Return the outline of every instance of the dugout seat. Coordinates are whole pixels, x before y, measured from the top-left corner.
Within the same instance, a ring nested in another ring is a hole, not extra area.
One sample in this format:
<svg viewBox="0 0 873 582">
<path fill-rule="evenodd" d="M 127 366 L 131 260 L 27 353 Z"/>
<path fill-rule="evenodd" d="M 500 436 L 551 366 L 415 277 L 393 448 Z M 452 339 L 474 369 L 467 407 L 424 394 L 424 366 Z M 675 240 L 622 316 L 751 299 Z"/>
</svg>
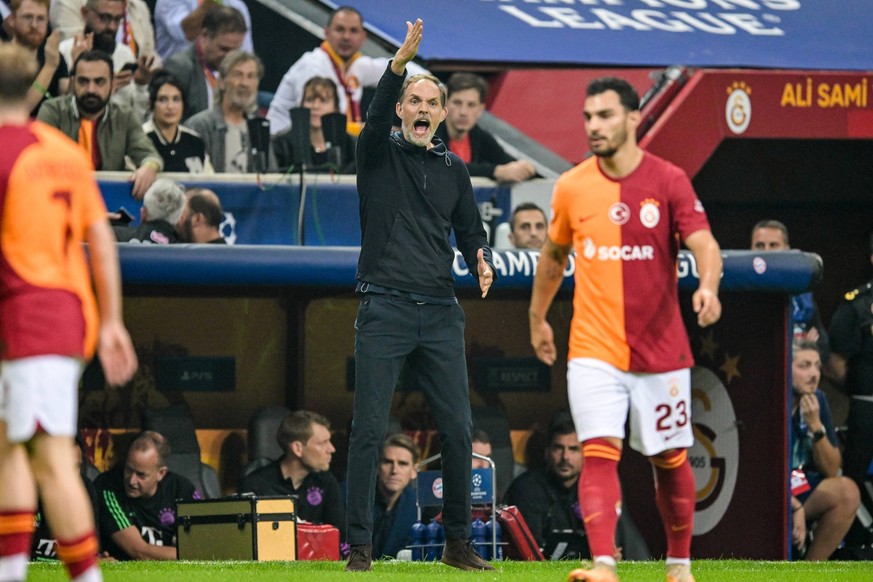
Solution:
<svg viewBox="0 0 873 582">
<path fill-rule="evenodd" d="M 245 477 L 253 471 L 270 463 L 284 454 L 277 441 L 276 434 L 283 420 L 291 411 L 283 406 L 268 406 L 259 409 L 253 413 L 248 422 L 248 463 L 244 468 L 241 476 Z"/>
<path fill-rule="evenodd" d="M 160 433 L 170 442 L 171 454 L 167 462 L 168 469 L 189 479 L 206 499 L 221 497 L 220 483 L 215 469 L 201 461 L 201 453 L 193 420 L 186 406 L 183 404 L 154 409 L 143 410 L 142 430 L 152 430 Z"/>
</svg>

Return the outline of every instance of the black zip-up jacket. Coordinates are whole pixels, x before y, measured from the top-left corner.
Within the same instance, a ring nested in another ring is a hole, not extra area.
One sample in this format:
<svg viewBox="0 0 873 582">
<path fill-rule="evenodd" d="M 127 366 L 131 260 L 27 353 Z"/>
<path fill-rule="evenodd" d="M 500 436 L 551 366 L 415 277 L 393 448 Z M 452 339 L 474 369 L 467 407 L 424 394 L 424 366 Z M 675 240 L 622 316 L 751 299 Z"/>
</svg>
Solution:
<svg viewBox="0 0 873 582">
<path fill-rule="evenodd" d="M 441 140 L 434 138 L 432 148 L 419 147 L 406 141 L 400 132 L 391 133 L 393 114 L 404 77 L 393 74 L 389 65 L 378 85 L 368 110 L 366 123 L 357 143 L 357 188 L 360 199 L 360 215 L 362 238 L 357 277 L 359 281 L 417 294 L 445 297 L 455 296 L 452 269 L 454 255 L 449 236 L 454 228 L 457 245 L 473 275 L 477 279 L 477 251 L 482 247 L 485 259 L 497 279 L 480 214 L 474 198 L 470 177 L 462 160 L 448 150 Z"/>
</svg>

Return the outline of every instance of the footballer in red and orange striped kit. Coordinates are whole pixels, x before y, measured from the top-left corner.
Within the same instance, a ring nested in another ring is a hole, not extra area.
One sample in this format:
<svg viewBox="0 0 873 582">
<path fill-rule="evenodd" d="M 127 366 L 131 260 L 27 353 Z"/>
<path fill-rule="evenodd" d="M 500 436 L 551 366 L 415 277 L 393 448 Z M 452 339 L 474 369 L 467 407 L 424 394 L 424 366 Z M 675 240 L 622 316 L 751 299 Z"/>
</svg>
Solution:
<svg viewBox="0 0 873 582">
<path fill-rule="evenodd" d="M 549 237 L 555 245 L 572 245 L 576 260 L 574 309 L 569 346 L 569 359 L 589 357 L 606 362 L 623 371 L 644 372 L 662 372 L 693 366 L 693 361 L 679 307 L 676 268 L 678 240 L 700 230 L 710 230 L 707 218 L 685 173 L 668 162 L 644 152 L 642 160 L 631 175 L 619 180 L 611 178 L 601 170 L 595 156 L 559 177 L 554 189 Z"/>
<path fill-rule="evenodd" d="M 719 245 L 711 233 L 706 215 L 685 173 L 674 165 L 642 150 L 636 143 L 636 130 L 640 120 L 640 98 L 628 83 L 615 77 L 592 80 L 584 104 L 585 128 L 593 156 L 559 177 L 554 188 L 549 235 L 538 262 L 529 311 L 531 342 L 538 358 L 550 366 L 557 358 L 553 332 L 545 316 L 563 279 L 563 270 L 572 249 L 575 253 L 574 312 L 570 330 L 567 379 L 569 400 L 584 459 L 578 495 L 595 567 L 572 570 L 568 580 L 617 581 L 614 540 L 621 498 L 617 467 L 622 452 L 626 421 L 630 428 L 629 446 L 650 458 L 656 475 L 656 499 L 668 542 L 666 565 L 668 582 L 692 582 L 690 553 L 696 488 L 685 450 L 693 444 L 689 369 L 694 363 L 679 307 L 676 264 L 680 240 L 692 251 L 697 264 L 700 283 L 691 300 L 700 326 L 715 324 L 722 314 L 718 291 L 722 268 Z"/>
<path fill-rule="evenodd" d="M 38 71 L 35 58 L 20 46 L 0 43 L 0 177 L 0 484 L 0 580 L 25 580 L 39 494 L 57 544 L 57 552 L 71 578 L 80 582 L 99 582 L 102 578 L 97 561 L 98 546 L 92 510 L 73 455 L 76 430 L 78 383 L 84 364 L 97 349 L 108 384 L 126 384 L 138 367 L 131 339 L 122 322 L 119 266 L 114 238 L 88 161 L 75 143 L 53 127 L 29 120 L 25 98 Z M 87 260 L 81 243 L 90 245 Z"/>
</svg>

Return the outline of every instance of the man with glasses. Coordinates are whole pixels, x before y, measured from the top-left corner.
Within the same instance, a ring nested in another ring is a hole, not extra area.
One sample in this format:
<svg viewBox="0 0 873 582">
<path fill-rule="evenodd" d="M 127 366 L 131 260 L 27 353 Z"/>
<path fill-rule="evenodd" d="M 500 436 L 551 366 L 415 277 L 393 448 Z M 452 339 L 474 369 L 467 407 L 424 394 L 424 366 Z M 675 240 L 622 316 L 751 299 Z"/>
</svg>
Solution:
<svg viewBox="0 0 873 582">
<path fill-rule="evenodd" d="M 138 60 L 129 46 L 116 40 L 119 28 L 125 20 L 125 0 L 87 0 L 82 9 L 85 24 L 84 31 L 62 41 L 59 49 L 70 69 L 78 55 L 87 50 L 100 50 L 111 56 L 113 68 L 112 102 L 131 107 L 140 122 L 144 121 L 148 107 L 148 84 L 150 80 L 153 58 L 144 56 Z"/>
<path fill-rule="evenodd" d="M 67 93 L 69 86 L 69 73 L 66 64 L 60 57 L 59 48 L 60 36 L 56 33 L 47 39 L 49 0 L 13 0 L 10 4 L 11 12 L 9 22 L 13 42 L 23 47 L 35 56 L 40 66 L 40 70 L 27 95 L 26 102 L 31 111 L 31 117 L 35 116 L 41 103 L 47 98 Z"/>
<path fill-rule="evenodd" d="M 138 56 L 156 56 L 155 41 L 155 34 L 151 11 L 146 0 L 125 0 L 124 18 L 120 23 L 116 37 L 116 41 L 126 45 Z M 62 39 L 70 38 L 82 32 L 85 24 L 83 10 L 87 0 L 52 0 L 49 12 L 49 19 L 52 29 L 60 32 Z M 160 59 L 156 58 L 154 63 L 156 67 L 160 65 Z"/>
</svg>

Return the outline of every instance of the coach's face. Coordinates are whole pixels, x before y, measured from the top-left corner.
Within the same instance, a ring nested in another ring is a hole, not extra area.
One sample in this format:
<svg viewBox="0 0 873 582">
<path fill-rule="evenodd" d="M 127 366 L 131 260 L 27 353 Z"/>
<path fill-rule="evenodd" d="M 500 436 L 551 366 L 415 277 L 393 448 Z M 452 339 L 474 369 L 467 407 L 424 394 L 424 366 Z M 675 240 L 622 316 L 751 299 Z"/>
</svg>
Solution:
<svg viewBox="0 0 873 582">
<path fill-rule="evenodd" d="M 553 436 L 546 455 L 547 467 L 568 486 L 575 482 L 581 473 L 582 459 L 581 445 L 575 432 L 566 434 Z"/>
<path fill-rule="evenodd" d="M 401 96 L 401 100 L 396 106 L 396 112 L 402 122 L 402 133 L 406 141 L 421 147 L 432 147 L 431 141 L 438 126 L 446 117 L 447 111 L 442 102 L 442 96 L 440 88 L 430 79 L 420 79 L 408 85 L 405 93 Z"/>
<path fill-rule="evenodd" d="M 124 481 L 125 493 L 129 498 L 140 499 L 148 499 L 154 496 L 157 492 L 159 482 L 163 479 L 167 472 L 167 467 L 159 465 L 158 451 L 153 447 L 146 450 L 131 450 L 128 455 L 124 470 Z"/>
</svg>

